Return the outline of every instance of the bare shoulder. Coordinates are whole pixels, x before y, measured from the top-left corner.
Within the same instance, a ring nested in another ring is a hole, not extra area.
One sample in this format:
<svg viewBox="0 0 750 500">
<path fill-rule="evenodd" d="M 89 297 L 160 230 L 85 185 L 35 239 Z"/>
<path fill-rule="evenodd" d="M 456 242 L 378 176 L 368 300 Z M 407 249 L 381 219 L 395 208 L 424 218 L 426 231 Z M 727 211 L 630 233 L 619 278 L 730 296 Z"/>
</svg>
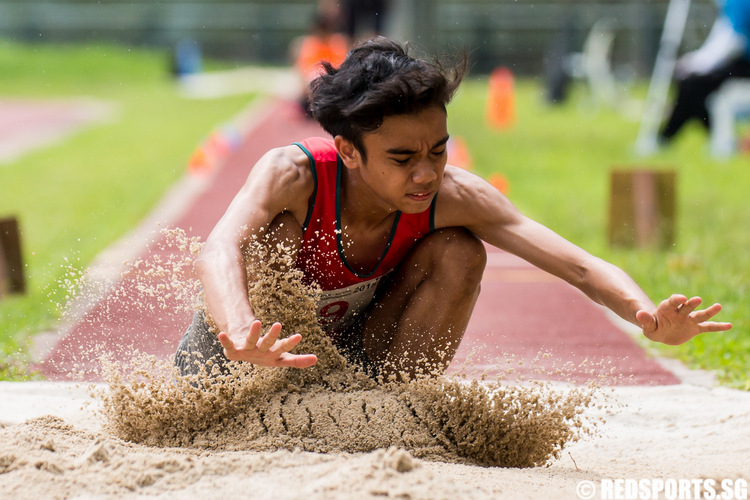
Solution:
<svg viewBox="0 0 750 500">
<path fill-rule="evenodd" d="M 266 207 L 280 211 L 289 211 L 296 215 L 306 212 L 309 198 L 312 194 L 314 189 L 314 179 L 308 157 L 298 146 L 290 145 L 269 150 L 253 167 L 242 190 L 252 197 L 257 202 L 263 203 Z"/>
<path fill-rule="evenodd" d="M 485 180 L 475 174 L 453 166 L 447 166 L 439 192 L 436 204 L 435 227 L 445 227 L 460 226 L 469 228 L 488 223 L 500 223 L 511 220 L 518 213 L 511 202 L 504 195 Z"/>
<path fill-rule="evenodd" d="M 255 165 L 248 176 L 248 181 L 270 181 L 278 190 L 297 189 L 304 189 L 308 185 L 311 192 L 313 185 L 313 178 L 308 157 L 298 146 L 290 145 L 269 150 Z"/>
</svg>

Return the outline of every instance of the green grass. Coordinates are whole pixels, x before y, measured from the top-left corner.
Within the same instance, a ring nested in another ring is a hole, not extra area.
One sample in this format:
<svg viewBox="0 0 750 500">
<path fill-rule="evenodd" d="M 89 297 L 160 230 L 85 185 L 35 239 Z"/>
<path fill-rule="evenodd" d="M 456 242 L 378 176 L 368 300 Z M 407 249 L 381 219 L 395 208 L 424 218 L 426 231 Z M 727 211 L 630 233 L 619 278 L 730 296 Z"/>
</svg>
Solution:
<svg viewBox="0 0 750 500">
<path fill-rule="evenodd" d="M 190 100 L 180 97 L 168 73 L 168 54 L 160 52 L 137 50 L 114 46 L 53 46 L 0 43 L 0 98 L 31 98 L 54 99 L 76 97 L 92 98 L 110 103 L 115 111 L 110 121 L 85 128 L 61 144 L 40 149 L 8 165 L 0 165 L 0 216 L 17 215 L 21 228 L 28 293 L 22 296 L 7 296 L 0 300 L 0 379 L 28 376 L 26 366 L 30 336 L 52 327 L 60 314 L 55 304 L 65 301 L 65 289 L 57 284 L 69 278 L 69 265 L 83 269 L 97 254 L 139 222 L 157 202 L 167 187 L 184 173 L 191 152 L 213 128 L 230 119 L 249 103 L 248 95 L 208 101 Z"/>
<path fill-rule="evenodd" d="M 610 109 L 593 109 L 581 87 L 563 106 L 550 106 L 545 103 L 540 85 L 529 80 L 517 84 L 516 100 L 517 120 L 511 130 L 489 130 L 484 119 L 486 80 L 475 79 L 465 84 L 449 110 L 451 133 L 463 137 L 469 146 L 477 173 L 487 176 L 493 172 L 502 172 L 509 180 L 511 200 L 524 212 L 591 252 L 624 268 L 657 303 L 673 293 L 702 296 L 705 304 L 720 302 L 725 308 L 718 319 L 734 323 L 732 332 L 705 334 L 680 347 L 659 347 L 660 351 L 685 361 L 689 366 L 714 370 L 722 382 L 732 386 L 750 390 L 750 328 L 745 307 L 748 302 L 750 274 L 745 253 L 750 244 L 750 212 L 747 208 L 747 187 L 750 183 L 750 159 L 745 153 L 724 161 L 714 159 L 709 155 L 707 137 L 697 125 L 689 127 L 670 148 L 645 158 L 635 156 L 633 146 L 638 128 L 638 121 Z M 677 242 L 668 250 L 626 250 L 609 248 L 607 236 L 610 171 L 616 168 L 674 169 L 677 173 Z M 638 88 L 634 94 L 642 100 L 646 89 Z"/>
</svg>

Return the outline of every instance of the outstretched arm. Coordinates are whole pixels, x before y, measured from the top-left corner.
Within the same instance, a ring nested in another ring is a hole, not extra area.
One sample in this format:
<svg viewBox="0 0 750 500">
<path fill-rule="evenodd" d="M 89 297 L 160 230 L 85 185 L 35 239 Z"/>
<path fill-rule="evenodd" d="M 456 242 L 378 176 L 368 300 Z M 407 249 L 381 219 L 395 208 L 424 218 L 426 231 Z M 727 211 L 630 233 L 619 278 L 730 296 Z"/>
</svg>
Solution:
<svg viewBox="0 0 750 500">
<path fill-rule="evenodd" d="M 525 218 L 514 227 L 514 236 L 507 248 L 541 268 L 571 283 L 596 302 L 607 307 L 625 319 L 641 328 L 648 339 L 672 345 L 685 343 L 700 333 L 730 330 L 731 323 L 720 323 L 708 321 L 721 311 L 721 305 L 715 304 L 705 310 L 696 310 L 702 301 L 700 297 L 687 298 L 682 295 L 673 295 L 656 306 L 640 287 L 621 269 L 580 249 L 548 229 Z M 520 241 L 527 241 L 523 248 L 516 245 Z"/>
<path fill-rule="evenodd" d="M 298 147 L 291 146 L 270 151 L 254 166 L 247 180 L 209 236 L 195 266 L 203 287 L 207 308 L 219 331 L 219 340 L 224 347 L 227 359 L 247 361 L 264 366 L 311 366 L 317 359 L 312 355 L 295 355 L 288 352 L 300 342 L 299 334 L 278 341 L 281 325 L 275 324 L 265 336 L 260 336 L 262 326 L 255 316 L 249 301 L 247 292 L 248 278 L 245 267 L 243 250 L 252 237 L 261 237 L 278 214 L 289 211 L 296 219 L 304 218 L 307 208 L 307 201 L 312 191 L 312 184 L 306 174 L 309 170 L 307 157 Z"/>
<path fill-rule="evenodd" d="M 697 297 L 687 299 L 681 295 L 675 295 L 664 301 L 657 307 L 639 286 L 620 268 L 588 253 L 549 229 L 523 215 L 500 193 L 484 181 L 471 174 L 455 170 L 447 170 L 436 217 L 436 225 L 444 226 L 459 225 L 466 227 L 486 242 L 517 255 L 538 267 L 574 285 L 594 301 L 607 307 L 623 318 L 642 328 L 645 336 L 652 340 L 669 344 L 685 343 L 699 333 L 729 330 L 732 324 L 707 321 L 720 312 L 721 306 L 716 304 L 704 310 L 695 310 L 702 300 Z"/>
</svg>

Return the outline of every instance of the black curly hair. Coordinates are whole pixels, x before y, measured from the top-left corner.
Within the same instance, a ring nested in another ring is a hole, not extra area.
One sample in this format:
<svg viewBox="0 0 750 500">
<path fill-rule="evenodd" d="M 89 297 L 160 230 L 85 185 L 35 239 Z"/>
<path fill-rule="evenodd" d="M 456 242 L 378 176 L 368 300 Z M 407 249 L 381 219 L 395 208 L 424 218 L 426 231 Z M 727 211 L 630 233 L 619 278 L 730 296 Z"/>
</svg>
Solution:
<svg viewBox="0 0 750 500">
<path fill-rule="evenodd" d="M 324 62 L 324 73 L 310 84 L 310 110 L 315 118 L 328 133 L 335 137 L 339 135 L 352 142 L 366 162 L 366 153 L 362 140 L 362 134 L 376 130 L 388 115 L 413 114 L 434 106 L 445 108 L 455 93 L 467 71 L 467 59 L 465 55 L 455 66 L 446 69 L 439 61 L 431 62 L 411 57 L 402 45 L 384 37 L 376 37 L 352 49 L 338 69 Z"/>
</svg>

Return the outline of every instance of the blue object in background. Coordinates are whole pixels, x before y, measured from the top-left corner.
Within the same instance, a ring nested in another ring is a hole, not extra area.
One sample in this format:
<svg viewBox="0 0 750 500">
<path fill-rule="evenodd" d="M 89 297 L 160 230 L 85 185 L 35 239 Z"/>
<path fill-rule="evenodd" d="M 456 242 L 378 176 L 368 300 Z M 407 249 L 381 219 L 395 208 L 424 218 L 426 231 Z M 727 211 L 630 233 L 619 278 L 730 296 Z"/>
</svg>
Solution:
<svg viewBox="0 0 750 500">
<path fill-rule="evenodd" d="M 176 45 L 173 56 L 173 73 L 178 77 L 195 74 L 201 72 L 202 68 L 202 59 L 200 46 L 197 41 L 190 39 L 182 39 Z"/>
</svg>

